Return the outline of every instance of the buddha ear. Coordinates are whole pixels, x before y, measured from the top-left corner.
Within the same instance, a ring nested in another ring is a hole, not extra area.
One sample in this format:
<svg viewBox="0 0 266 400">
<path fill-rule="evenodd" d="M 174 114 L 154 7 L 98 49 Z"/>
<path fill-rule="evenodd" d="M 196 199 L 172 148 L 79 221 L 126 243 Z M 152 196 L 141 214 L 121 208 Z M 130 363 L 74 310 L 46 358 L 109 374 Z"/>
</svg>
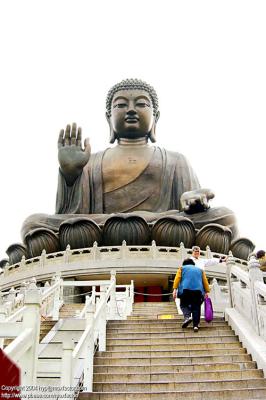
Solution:
<svg viewBox="0 0 266 400">
<path fill-rule="evenodd" d="M 153 144 L 154 143 L 156 142 L 156 125 L 158 120 L 160 116 L 160 112 L 158 110 L 156 114 L 157 115 L 155 115 L 153 124 L 150 132 L 148 136 Z"/>
<path fill-rule="evenodd" d="M 109 126 L 110 134 L 109 142 L 112 144 L 114 143 L 117 138 L 113 129 L 110 117 L 106 111 L 106 118 Z"/>
</svg>

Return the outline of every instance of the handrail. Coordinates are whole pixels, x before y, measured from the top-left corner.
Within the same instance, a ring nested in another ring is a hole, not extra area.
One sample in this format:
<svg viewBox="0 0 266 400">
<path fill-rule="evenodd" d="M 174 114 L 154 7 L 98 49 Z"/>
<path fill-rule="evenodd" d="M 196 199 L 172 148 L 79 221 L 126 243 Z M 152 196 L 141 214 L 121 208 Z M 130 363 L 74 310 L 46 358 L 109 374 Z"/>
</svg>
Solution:
<svg viewBox="0 0 266 400">
<path fill-rule="evenodd" d="M 104 297 L 100 300 L 99 305 L 96 310 L 96 311 L 94 319 L 96 320 L 101 312 L 103 307 L 108 300 L 111 292 L 111 289 L 112 291 L 115 285 L 115 282 L 113 281 L 110 285 L 107 291 L 106 292 Z"/>
<path fill-rule="evenodd" d="M 42 293 L 42 297 L 41 295 L 42 302 L 47 299 L 50 295 L 54 293 L 56 289 L 58 289 L 60 287 L 60 283 L 59 281 L 57 282 L 53 285 L 48 288 L 43 292 Z"/>
<path fill-rule="evenodd" d="M 79 356 L 81 350 L 83 345 L 84 345 L 87 338 L 89 334 L 92 334 L 93 327 L 92 325 L 88 325 L 82 335 L 78 342 L 73 351 L 72 358 L 75 359 Z"/>
<path fill-rule="evenodd" d="M 22 317 L 26 309 L 26 306 L 23 306 L 23 307 L 19 309 L 13 314 L 5 319 L 5 322 L 10 322 L 15 321 L 19 318 L 17 317 Z"/>
<path fill-rule="evenodd" d="M 5 353 L 9 356 L 16 362 L 18 362 L 21 357 L 31 346 L 32 342 L 32 338 L 33 328 L 25 328 L 5 349 Z"/>
</svg>

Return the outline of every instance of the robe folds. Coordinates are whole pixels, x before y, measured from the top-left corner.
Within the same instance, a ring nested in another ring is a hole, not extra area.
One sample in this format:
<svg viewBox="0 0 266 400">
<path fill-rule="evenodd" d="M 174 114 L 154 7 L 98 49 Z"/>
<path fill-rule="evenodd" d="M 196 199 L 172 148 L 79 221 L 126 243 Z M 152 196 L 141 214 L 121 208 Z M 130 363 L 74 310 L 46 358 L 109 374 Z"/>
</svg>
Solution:
<svg viewBox="0 0 266 400">
<path fill-rule="evenodd" d="M 105 151 L 92 154 L 89 161 L 84 168 L 82 174 L 76 180 L 72 186 L 68 186 L 60 170 L 59 173 L 56 209 L 56 214 L 107 214 L 123 212 L 146 211 L 151 212 L 160 213 L 170 210 L 180 210 L 180 197 L 184 192 L 199 189 L 200 186 L 196 175 L 186 159 L 182 154 L 176 152 L 168 151 L 159 147 L 154 147 L 154 151 L 151 159 L 149 163 L 136 178 L 126 184 L 107 193 L 104 192 L 104 181 L 102 167 L 103 159 Z"/>
</svg>

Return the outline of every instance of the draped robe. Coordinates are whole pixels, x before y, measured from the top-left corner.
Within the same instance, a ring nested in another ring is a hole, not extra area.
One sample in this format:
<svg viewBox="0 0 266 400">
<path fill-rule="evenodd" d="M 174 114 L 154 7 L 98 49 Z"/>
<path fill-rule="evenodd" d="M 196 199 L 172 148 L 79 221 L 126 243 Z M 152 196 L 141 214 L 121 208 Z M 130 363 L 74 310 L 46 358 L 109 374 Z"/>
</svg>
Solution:
<svg viewBox="0 0 266 400">
<path fill-rule="evenodd" d="M 165 150 L 159 147 L 154 147 L 154 151 L 151 159 L 149 163 L 136 178 L 124 185 L 111 192 L 104 193 L 102 166 L 103 159 L 105 152 L 101 152 L 91 155 L 90 160 L 84 168 L 82 174 L 72 186 L 68 186 L 60 170 L 59 174 L 56 211 L 57 214 L 107 214 L 119 212 L 147 211 L 158 213 L 173 209 L 178 210 L 180 207 L 180 197 L 184 192 L 201 188 L 194 172 L 186 159 L 182 154 Z"/>
<path fill-rule="evenodd" d="M 200 187 L 197 177 L 187 160 L 182 154 L 166 150 L 159 147 L 154 147 L 152 157 L 145 167 L 134 178 L 110 191 L 104 191 L 103 160 L 106 151 L 92 154 L 82 173 L 76 180 L 72 186 L 68 186 L 63 175 L 59 169 L 59 173 L 56 207 L 56 214 L 52 215 L 44 214 L 33 214 L 24 221 L 21 232 L 23 239 L 29 231 L 38 228 L 50 229 L 57 232 L 61 223 L 67 219 L 78 216 L 91 218 L 97 223 L 104 223 L 111 213 L 133 213 L 144 217 L 148 222 L 152 222 L 165 215 L 179 215 L 187 217 L 192 220 L 196 228 L 199 229 L 209 223 L 214 223 L 227 226 L 232 230 L 233 238 L 237 236 L 238 232 L 234 213 L 225 207 L 219 207 L 211 208 L 205 211 L 188 215 L 184 212 L 179 212 L 181 196 L 184 192 L 199 189 Z"/>
</svg>

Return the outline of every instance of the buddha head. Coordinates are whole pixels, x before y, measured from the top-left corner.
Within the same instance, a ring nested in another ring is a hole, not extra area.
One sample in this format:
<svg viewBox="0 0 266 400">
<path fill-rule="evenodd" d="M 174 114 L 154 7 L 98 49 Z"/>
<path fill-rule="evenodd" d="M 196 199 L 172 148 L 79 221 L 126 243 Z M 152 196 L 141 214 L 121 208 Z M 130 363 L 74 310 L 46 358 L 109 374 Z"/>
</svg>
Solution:
<svg viewBox="0 0 266 400">
<path fill-rule="evenodd" d="M 106 101 L 106 116 L 110 129 L 110 143 L 114 143 L 116 139 L 133 139 L 146 138 L 151 140 L 151 142 L 156 142 L 155 130 L 159 116 L 158 101 L 157 95 L 153 87 L 143 81 L 136 79 L 126 79 L 115 85 L 109 90 Z"/>
</svg>

